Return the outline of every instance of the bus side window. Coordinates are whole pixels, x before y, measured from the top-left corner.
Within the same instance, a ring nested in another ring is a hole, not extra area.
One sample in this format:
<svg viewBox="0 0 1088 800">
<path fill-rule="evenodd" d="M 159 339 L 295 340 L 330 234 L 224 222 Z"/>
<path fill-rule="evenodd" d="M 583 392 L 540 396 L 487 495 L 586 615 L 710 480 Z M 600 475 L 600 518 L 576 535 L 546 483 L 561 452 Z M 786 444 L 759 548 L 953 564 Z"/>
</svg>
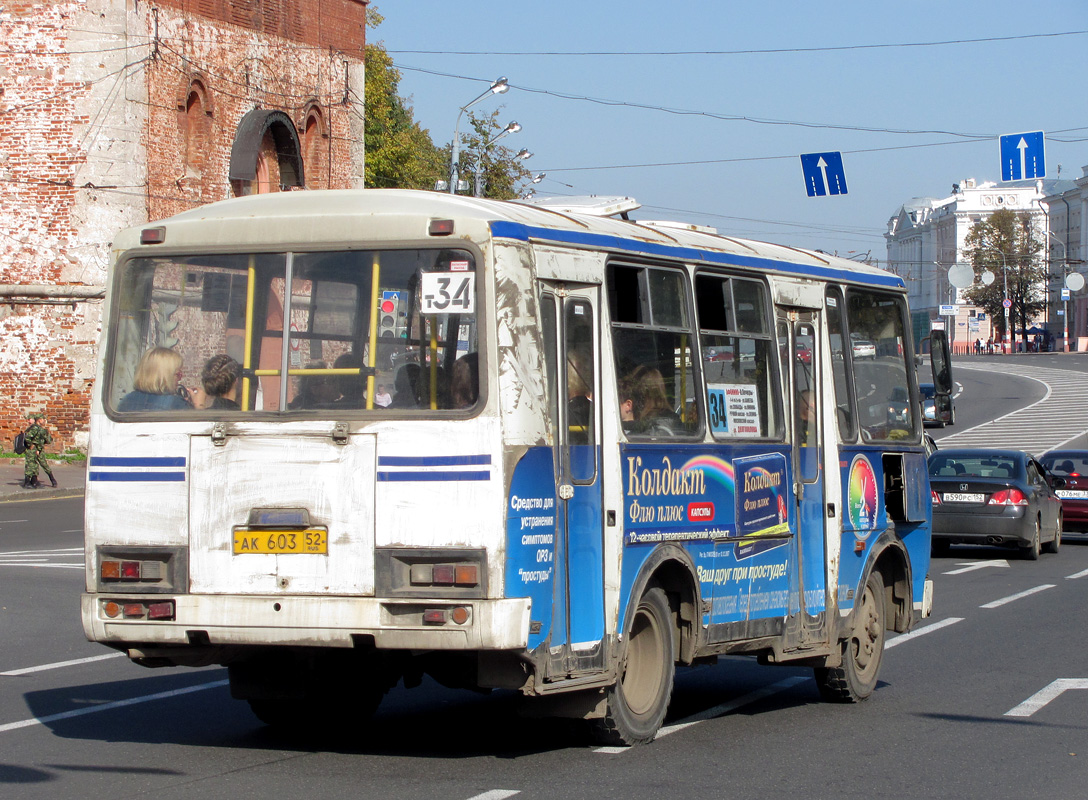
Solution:
<svg viewBox="0 0 1088 800">
<path fill-rule="evenodd" d="M 696 303 L 703 373 L 706 379 L 708 420 L 714 438 L 779 437 L 779 407 L 774 368 L 774 344 L 770 328 L 767 298 L 764 283 L 752 280 L 701 272 L 696 275 Z"/>
<path fill-rule="evenodd" d="M 825 301 L 827 323 L 830 343 L 831 365 L 833 375 L 836 407 L 836 417 L 840 439 L 844 441 L 853 441 L 856 437 L 856 418 L 853 410 L 850 378 L 846 363 L 843 316 L 844 304 L 841 291 L 837 288 L 829 288 Z"/>
<path fill-rule="evenodd" d="M 686 275 L 680 270 L 611 263 L 608 272 L 608 295 L 619 393 L 632 396 L 619 398 L 622 427 L 629 436 L 648 438 L 697 435 L 701 429 L 699 405 L 696 401 L 695 338 L 692 332 Z"/>
</svg>

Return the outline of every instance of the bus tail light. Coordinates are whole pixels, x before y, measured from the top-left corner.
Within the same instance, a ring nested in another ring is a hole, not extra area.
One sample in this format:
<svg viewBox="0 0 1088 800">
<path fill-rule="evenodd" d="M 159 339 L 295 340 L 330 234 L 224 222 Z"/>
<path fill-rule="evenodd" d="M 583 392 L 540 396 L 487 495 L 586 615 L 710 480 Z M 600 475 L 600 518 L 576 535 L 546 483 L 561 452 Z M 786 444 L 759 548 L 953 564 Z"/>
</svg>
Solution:
<svg viewBox="0 0 1088 800">
<path fill-rule="evenodd" d="M 97 562 L 98 591 L 107 592 L 117 591 L 117 584 L 124 584 L 124 592 L 172 592 L 184 589 L 188 582 L 185 567 L 187 559 L 183 557 L 184 548 L 166 547 L 127 547 L 123 548 L 103 547 L 97 551 Z"/>
<path fill-rule="evenodd" d="M 434 624 L 441 625 L 447 622 L 446 609 L 426 609 L 423 614 L 423 620 L 424 624 Z"/>
<path fill-rule="evenodd" d="M 1014 488 L 1011 488 L 998 491 L 992 494 L 987 505 L 1020 506 L 1024 506 L 1028 505 L 1027 499 L 1021 490 Z"/>
</svg>

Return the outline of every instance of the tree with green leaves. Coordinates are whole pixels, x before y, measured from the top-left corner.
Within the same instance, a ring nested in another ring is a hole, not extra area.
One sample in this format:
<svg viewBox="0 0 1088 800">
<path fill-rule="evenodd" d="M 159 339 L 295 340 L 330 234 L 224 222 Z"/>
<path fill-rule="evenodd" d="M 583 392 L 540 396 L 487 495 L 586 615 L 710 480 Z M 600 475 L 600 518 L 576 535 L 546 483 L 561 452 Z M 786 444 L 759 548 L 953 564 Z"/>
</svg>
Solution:
<svg viewBox="0 0 1088 800">
<path fill-rule="evenodd" d="M 449 180 L 452 144 L 436 147 L 429 132 L 415 121 L 411 103 L 398 95 L 400 72 L 394 67 L 392 59 L 381 43 L 367 43 L 365 55 L 365 102 L 364 106 L 365 186 L 372 188 L 397 188 L 434 189 L 436 182 Z M 483 197 L 509 199 L 517 196 L 519 182 L 528 179 L 530 173 L 522 164 L 515 151 L 499 144 L 491 144 L 503 128 L 495 121 L 499 111 L 486 116 L 469 115 L 472 131 L 463 135 L 460 153 L 460 175 L 473 185 L 477 164 L 482 164 Z M 383 19 L 372 3 L 367 9 L 367 27 L 374 30 Z"/>
<path fill-rule="evenodd" d="M 1027 331 L 1035 317 L 1045 310 L 1047 272 L 1040 256 L 1044 248 L 1041 236 L 1034 226 L 1031 215 L 1025 212 L 1017 213 L 1009 209 L 1000 209 L 972 226 L 965 239 L 964 252 L 973 266 L 975 283 L 964 292 L 965 299 L 986 311 L 1001 329 L 1003 338 L 1010 332 L 1005 330 L 1005 312 L 1003 301 L 1007 295 L 1012 302 L 1009 319 L 1012 331 L 1020 330 L 1026 351 L 1028 336 Z M 983 279 L 988 271 L 994 279 L 987 285 Z"/>
<path fill-rule="evenodd" d="M 520 148 L 517 150 L 495 142 L 507 127 L 497 121 L 502 109 L 500 108 L 487 115 L 468 113 L 471 130 L 462 135 L 462 144 L 459 152 L 460 175 L 471 184 L 470 194 L 495 199 L 512 199 L 518 195 L 518 182 L 530 180 L 531 173 L 524 165 L 524 159 L 520 154 L 529 152 Z M 477 191 L 476 182 L 482 183 L 482 191 Z"/>
<path fill-rule="evenodd" d="M 380 43 L 365 45 L 365 91 L 364 104 L 365 186 L 372 188 L 398 188 L 433 189 L 436 180 L 444 176 L 445 168 L 442 150 L 434 145 L 429 133 L 415 121 L 411 104 L 397 94 L 401 73 L 394 68 L 392 59 Z M 383 19 L 372 4 L 367 9 L 367 24 L 370 29 L 376 27 Z"/>
</svg>

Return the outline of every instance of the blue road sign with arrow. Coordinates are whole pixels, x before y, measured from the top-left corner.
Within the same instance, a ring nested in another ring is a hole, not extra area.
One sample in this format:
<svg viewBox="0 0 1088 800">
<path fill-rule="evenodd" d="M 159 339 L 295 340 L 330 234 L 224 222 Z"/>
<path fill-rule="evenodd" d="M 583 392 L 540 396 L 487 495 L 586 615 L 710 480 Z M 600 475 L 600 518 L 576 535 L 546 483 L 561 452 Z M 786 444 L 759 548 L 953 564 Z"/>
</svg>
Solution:
<svg viewBox="0 0 1088 800">
<path fill-rule="evenodd" d="M 1044 131 L 1031 132 L 1005 135 L 1000 136 L 1001 173 L 1003 181 L 1034 179 L 1045 177 L 1044 141 Z"/>
<path fill-rule="evenodd" d="M 827 152 L 825 153 L 802 154 L 800 157 L 805 178 L 808 197 L 847 194 L 847 187 L 841 152 Z"/>
</svg>

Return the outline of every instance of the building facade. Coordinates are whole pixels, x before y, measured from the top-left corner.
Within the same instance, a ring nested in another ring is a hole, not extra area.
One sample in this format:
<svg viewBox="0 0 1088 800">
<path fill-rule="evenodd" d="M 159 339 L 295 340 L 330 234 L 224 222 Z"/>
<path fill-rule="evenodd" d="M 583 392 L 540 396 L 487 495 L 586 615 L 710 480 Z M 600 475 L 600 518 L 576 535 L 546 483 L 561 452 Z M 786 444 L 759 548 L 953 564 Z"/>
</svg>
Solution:
<svg viewBox="0 0 1088 800">
<path fill-rule="evenodd" d="M 1056 180 L 997 182 L 967 179 L 953 185 L 950 195 L 943 198 L 921 197 L 903 204 L 889 220 L 886 233 L 888 268 L 904 279 L 908 287 L 914 337 L 918 342 L 943 321 L 955 351 L 967 352 L 977 339 L 999 341 L 1000 331 L 982 310 L 967 303 L 962 296 L 966 286 L 955 287 L 949 279 L 949 268 L 968 262 L 964 252 L 965 239 L 972 226 L 1001 208 L 1030 213 L 1042 239 L 1050 229 L 1048 199 L 1054 192 L 1065 192 L 1074 186 L 1073 182 Z M 1049 303 L 1041 321 L 1052 335 L 1062 336 L 1061 324 L 1052 322 L 1057 316 L 1053 303 Z M 940 313 L 942 305 L 955 313 L 945 316 Z"/>
<path fill-rule="evenodd" d="M 84 447 L 111 239 L 118 230 L 236 195 L 270 191 L 363 186 L 363 115 L 366 0 L 119 0 L 71 0 L 67 2 L 9 2 L 0 7 L 0 33 L 7 44 L 0 56 L 0 185 L 4 214 L 0 221 L 0 437 L 9 444 L 31 410 L 47 412 L 61 446 Z"/>
<path fill-rule="evenodd" d="M 1082 352 L 1088 350 L 1088 289 L 1083 287 L 1086 270 L 1085 258 L 1088 253 L 1088 232 L 1083 221 L 1088 218 L 1088 166 L 1083 166 L 1081 177 L 1073 181 L 1071 188 L 1062 188 L 1043 199 L 1048 211 L 1048 250 L 1051 277 L 1048 290 L 1050 315 L 1046 323 L 1052 330 L 1065 332 L 1067 328 L 1071 346 Z M 1067 289 L 1067 299 L 1062 298 L 1062 288 Z M 1081 275 L 1080 279 L 1070 279 L 1071 275 Z"/>
</svg>

